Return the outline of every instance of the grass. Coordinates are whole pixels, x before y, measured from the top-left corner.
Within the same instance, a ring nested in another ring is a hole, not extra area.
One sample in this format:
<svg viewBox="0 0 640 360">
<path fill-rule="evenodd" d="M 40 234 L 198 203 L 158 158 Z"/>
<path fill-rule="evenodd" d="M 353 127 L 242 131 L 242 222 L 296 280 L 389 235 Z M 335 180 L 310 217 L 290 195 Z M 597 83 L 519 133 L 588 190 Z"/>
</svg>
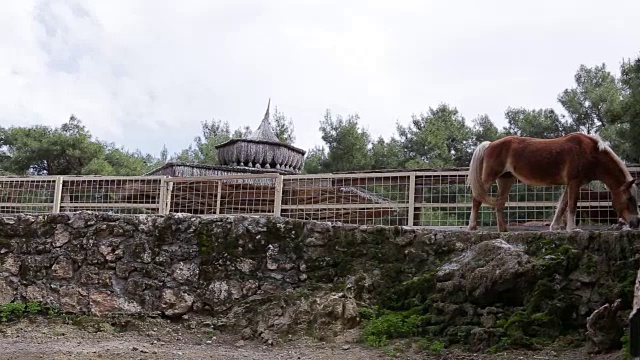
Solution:
<svg viewBox="0 0 640 360">
<path fill-rule="evenodd" d="M 398 348 L 391 346 L 391 341 L 398 339 L 412 339 L 419 338 L 415 343 L 417 349 L 437 355 L 445 352 L 445 343 L 439 340 L 426 337 L 421 337 L 421 331 L 424 325 L 425 317 L 408 312 L 394 312 L 385 310 L 365 308 L 360 308 L 360 316 L 364 323 L 361 341 L 367 345 L 376 348 L 381 348 L 386 352 L 397 353 Z"/>
</svg>

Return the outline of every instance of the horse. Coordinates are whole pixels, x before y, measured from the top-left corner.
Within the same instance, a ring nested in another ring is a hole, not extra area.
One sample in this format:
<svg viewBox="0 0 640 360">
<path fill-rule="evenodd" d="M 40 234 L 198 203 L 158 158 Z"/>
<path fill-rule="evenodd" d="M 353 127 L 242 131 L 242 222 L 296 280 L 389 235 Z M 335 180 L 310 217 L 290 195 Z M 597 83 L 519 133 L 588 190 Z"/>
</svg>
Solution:
<svg viewBox="0 0 640 360">
<path fill-rule="evenodd" d="M 576 217 L 577 205 L 580 189 L 584 185 L 595 180 L 601 181 L 612 194 L 612 204 L 619 217 L 625 220 L 630 228 L 638 228 L 639 224 L 637 199 L 638 193 L 636 182 L 623 162 L 599 136 L 580 133 L 572 133 L 561 137 L 549 139 L 516 136 L 507 136 L 492 142 L 486 141 L 479 144 L 474 151 L 470 162 L 467 183 L 473 193 L 472 208 L 468 227 L 469 231 L 477 230 L 477 219 L 480 206 L 484 203 L 495 209 L 498 232 L 507 232 L 504 216 L 505 203 L 516 179 L 530 186 L 544 186 L 567 185 L 560 199 L 553 219 L 550 226 L 551 231 L 558 230 L 566 211 L 566 231 L 581 230 L 576 227 Z M 492 182 L 497 182 L 498 188 L 497 197 L 489 197 L 488 193 Z"/>
</svg>

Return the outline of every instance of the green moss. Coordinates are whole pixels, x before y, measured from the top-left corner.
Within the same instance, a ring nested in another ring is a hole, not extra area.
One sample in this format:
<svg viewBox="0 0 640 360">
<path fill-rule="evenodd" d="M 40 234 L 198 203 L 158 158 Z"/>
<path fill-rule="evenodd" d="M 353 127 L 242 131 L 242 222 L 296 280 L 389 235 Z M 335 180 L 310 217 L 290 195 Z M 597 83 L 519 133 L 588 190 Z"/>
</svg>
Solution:
<svg viewBox="0 0 640 360">
<path fill-rule="evenodd" d="M 595 274 L 597 271 L 597 260 L 595 256 L 593 254 L 589 253 L 585 253 L 583 256 L 582 267 L 582 269 L 584 269 L 586 274 Z"/>
<path fill-rule="evenodd" d="M 629 328 L 625 327 L 623 335 L 620 340 L 622 344 L 622 351 L 623 353 L 622 358 L 625 360 L 631 360 L 632 356 L 630 354 L 630 345 L 629 332 Z"/>
<path fill-rule="evenodd" d="M 384 296 L 381 301 L 381 305 L 386 309 L 398 311 L 409 310 L 416 308 L 428 307 L 431 303 L 435 290 L 436 285 L 435 276 L 435 272 L 428 272 L 408 281 L 402 283 L 394 287 L 390 285 L 390 290 Z"/>
<path fill-rule="evenodd" d="M 3 238 L 0 238 L 0 248 L 2 248 L 7 249 L 11 251 L 13 248 L 13 244 L 11 240 Z"/>
<path fill-rule="evenodd" d="M 418 350 L 425 351 L 437 355 L 443 353 L 446 347 L 443 341 L 423 338 L 416 342 Z"/>
<path fill-rule="evenodd" d="M 639 265 L 637 260 L 633 260 L 621 261 L 615 264 L 613 272 L 620 279 L 615 286 L 613 294 L 616 298 L 620 298 L 622 302 L 622 306 L 625 308 L 629 308 L 632 306 L 636 279 L 638 274 L 638 269 Z M 610 302 L 616 301 L 612 297 L 609 301 Z"/>
</svg>

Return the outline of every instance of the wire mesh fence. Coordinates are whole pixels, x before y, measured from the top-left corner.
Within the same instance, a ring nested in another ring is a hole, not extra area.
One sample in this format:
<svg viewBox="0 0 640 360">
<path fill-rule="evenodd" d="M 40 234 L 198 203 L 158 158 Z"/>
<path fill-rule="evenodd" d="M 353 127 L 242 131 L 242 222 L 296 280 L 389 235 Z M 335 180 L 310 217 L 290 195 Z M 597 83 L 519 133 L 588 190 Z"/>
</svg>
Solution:
<svg viewBox="0 0 640 360">
<path fill-rule="evenodd" d="M 276 189 L 282 178 L 277 174 L 247 174 L 239 175 L 231 175 L 208 177 L 197 177 L 171 178 L 167 179 L 168 185 L 167 196 L 168 202 L 166 206 L 167 212 L 178 212 L 202 215 L 274 215 L 276 210 Z"/>
<path fill-rule="evenodd" d="M 89 211 L 107 212 L 123 214 L 151 214 L 160 213 L 163 181 L 163 177 L 103 177 L 99 176 L 87 177 L 63 177 L 60 195 L 59 212 L 71 212 L 84 210 Z"/>
<path fill-rule="evenodd" d="M 339 174 L 297 175 L 283 176 L 281 215 L 285 217 L 300 219 L 367 225 L 406 225 L 408 220 L 412 177 L 410 173 L 371 173 L 367 174 Z"/>
<path fill-rule="evenodd" d="M 15 178 L 10 177 L 4 178 L 0 181 L 0 213 L 6 214 L 27 213 L 47 213 L 55 211 L 54 208 L 56 188 L 57 183 L 55 178 L 44 177 L 22 178 Z"/>
<path fill-rule="evenodd" d="M 467 169 L 443 171 L 385 172 L 302 175 L 257 174 L 233 174 L 221 176 L 191 177 L 146 176 L 134 177 L 77 176 L 23 177 L 0 177 L 0 214 L 70 212 L 85 210 L 125 214 L 186 213 L 201 215 L 275 215 L 289 218 L 364 225 L 404 225 L 426 227 L 462 227 L 467 226 L 471 210 L 471 192 L 466 183 Z M 565 186 L 533 187 L 517 182 L 513 185 L 506 207 L 505 214 L 509 227 L 549 225 L 558 202 L 564 190 Z M 610 191 L 596 180 L 581 189 L 577 218 L 579 223 L 591 225 L 605 225 L 617 222 L 618 218 L 611 205 Z M 479 226 L 495 226 L 496 222 L 494 209 L 482 205 L 478 221 Z M 640 167 L 629 167 L 634 178 L 640 173 Z M 497 186 L 493 184 L 490 194 L 496 196 Z"/>
</svg>

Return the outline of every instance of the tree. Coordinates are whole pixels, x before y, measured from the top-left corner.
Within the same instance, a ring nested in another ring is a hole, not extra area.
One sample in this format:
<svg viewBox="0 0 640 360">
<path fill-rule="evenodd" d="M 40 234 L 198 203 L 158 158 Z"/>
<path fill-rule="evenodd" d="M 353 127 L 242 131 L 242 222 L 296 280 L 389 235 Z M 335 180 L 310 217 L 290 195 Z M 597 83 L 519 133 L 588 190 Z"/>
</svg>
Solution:
<svg viewBox="0 0 640 360">
<path fill-rule="evenodd" d="M 385 141 L 381 136 L 372 145 L 370 150 L 371 162 L 371 169 L 375 170 L 386 169 L 395 169 L 404 167 L 407 159 L 406 159 L 402 144 L 398 139 L 391 137 L 389 141 Z"/>
<path fill-rule="evenodd" d="M 327 156 L 324 147 L 320 146 L 316 146 L 309 150 L 306 155 L 303 169 L 303 173 L 310 174 L 317 174 L 323 172 L 323 165 L 325 165 L 327 161 Z"/>
<path fill-rule="evenodd" d="M 491 120 L 488 115 L 484 114 L 475 118 L 472 122 L 473 124 L 472 131 L 474 140 L 476 145 L 484 141 L 494 141 L 502 137 L 502 133 L 500 131 Z"/>
<path fill-rule="evenodd" d="M 430 108 L 426 114 L 414 115 L 409 126 L 405 127 L 398 124 L 397 129 L 402 145 L 408 158 L 407 167 L 416 167 L 426 165 L 430 167 L 468 166 L 472 153 L 472 132 L 457 109 L 446 104 L 440 104 L 436 109 Z"/>
<path fill-rule="evenodd" d="M 292 119 L 288 118 L 281 112 L 279 112 L 276 106 L 273 113 L 271 117 L 271 122 L 273 131 L 281 142 L 292 145 L 295 140 L 294 127 Z"/>
<path fill-rule="evenodd" d="M 606 69 L 606 65 L 604 64 L 590 68 L 584 65 L 580 66 L 574 77 L 576 85 L 574 88 L 566 89 L 558 95 L 558 100 L 563 107 L 567 112 L 576 131 L 580 131 L 590 134 L 594 134 L 599 133 L 604 126 L 618 114 L 621 101 L 621 89 L 615 77 Z"/>
<path fill-rule="evenodd" d="M 615 114 L 611 118 L 611 122 L 604 131 L 612 141 L 612 146 L 617 153 L 624 159 L 633 163 L 640 163 L 640 56 L 634 60 L 625 61 L 621 64 L 620 71 L 620 82 L 622 98 Z"/>
<path fill-rule="evenodd" d="M 91 161 L 104 155 L 104 149 L 100 144 L 93 141 L 89 132 L 76 117 L 72 115 L 69 120 L 58 128 L 52 128 L 40 125 L 29 127 L 12 127 L 2 130 L 0 137 L 2 138 L 3 168 L 7 171 L 15 174 L 56 175 L 70 175 L 81 174 L 83 168 L 88 165 Z"/>
<path fill-rule="evenodd" d="M 322 121 L 320 123 L 320 130 L 322 134 L 322 139 L 327 145 L 328 151 L 324 160 L 321 165 L 323 171 L 333 172 L 340 171 L 353 171 L 370 169 L 371 165 L 371 158 L 368 153 L 370 141 L 370 136 L 368 132 L 359 126 L 359 114 L 350 115 L 345 119 L 339 115 L 334 119 L 329 109 L 327 110 Z"/>
<path fill-rule="evenodd" d="M 95 159 L 84 168 L 80 172 L 85 175 L 93 175 L 130 176 L 142 175 L 157 166 L 160 161 L 149 154 L 143 154 L 140 150 L 132 151 L 128 151 L 122 147 L 118 147 L 113 143 L 100 142 L 105 151 L 103 156 Z"/>
<path fill-rule="evenodd" d="M 201 123 L 202 135 L 199 135 L 194 138 L 194 143 L 174 156 L 173 160 L 181 162 L 214 165 L 218 164 L 217 152 L 215 146 L 231 139 L 231 133 L 229 123 L 214 119 L 210 121 L 206 120 Z M 241 129 L 235 130 L 234 137 L 243 137 L 247 132 L 246 127 L 244 131 Z"/>
<path fill-rule="evenodd" d="M 562 136 L 570 132 L 575 131 L 570 125 L 562 121 L 557 113 L 552 108 L 544 109 L 532 110 L 521 108 L 513 108 L 509 107 L 505 112 L 505 117 L 509 125 L 502 130 L 508 135 L 512 135 L 539 138 L 554 138 Z"/>
<path fill-rule="evenodd" d="M 23 175 L 31 174 L 38 175 L 140 175 L 149 170 L 150 166 L 156 161 L 152 156 L 143 154 L 139 151 L 131 152 L 108 143 L 93 140 L 90 133 L 78 118 L 72 115 L 67 122 L 56 128 L 39 125 L 28 127 L 14 127 L 0 129 L 0 167 L 4 173 Z"/>
</svg>

